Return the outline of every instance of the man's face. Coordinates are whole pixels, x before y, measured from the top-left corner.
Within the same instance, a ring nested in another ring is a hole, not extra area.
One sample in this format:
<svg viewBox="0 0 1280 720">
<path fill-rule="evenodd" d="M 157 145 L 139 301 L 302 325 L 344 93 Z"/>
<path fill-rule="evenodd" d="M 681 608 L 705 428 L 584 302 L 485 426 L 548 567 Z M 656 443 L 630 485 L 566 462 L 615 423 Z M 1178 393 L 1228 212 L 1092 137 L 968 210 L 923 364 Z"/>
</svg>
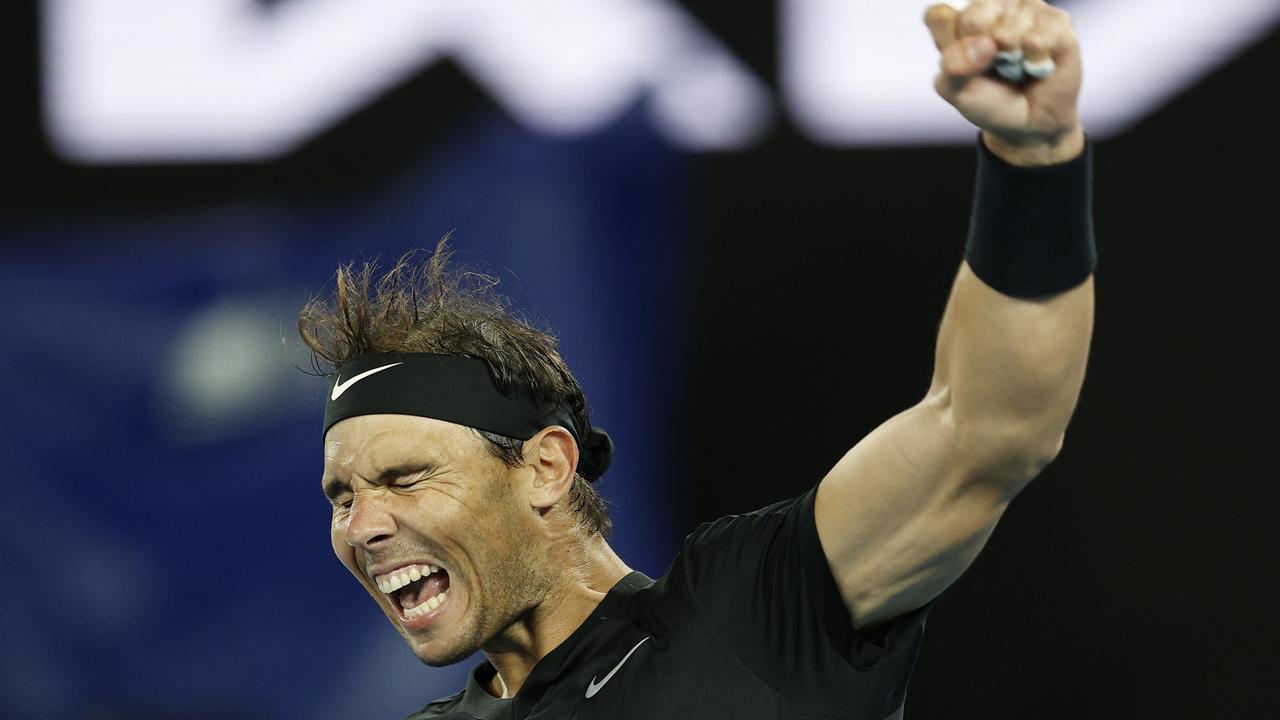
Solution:
<svg viewBox="0 0 1280 720">
<path fill-rule="evenodd" d="M 550 586 L 549 557 L 536 520 L 537 514 L 523 496 L 529 468 L 508 468 L 488 453 L 483 440 L 468 428 L 439 420 L 401 415 L 372 415 L 347 418 L 334 425 L 326 434 L 323 485 L 333 505 L 331 539 L 334 552 L 368 591 L 422 662 L 436 666 L 462 661 L 539 602 Z M 439 605 L 432 599 L 444 591 Z M 430 574 L 430 566 L 443 569 Z"/>
</svg>

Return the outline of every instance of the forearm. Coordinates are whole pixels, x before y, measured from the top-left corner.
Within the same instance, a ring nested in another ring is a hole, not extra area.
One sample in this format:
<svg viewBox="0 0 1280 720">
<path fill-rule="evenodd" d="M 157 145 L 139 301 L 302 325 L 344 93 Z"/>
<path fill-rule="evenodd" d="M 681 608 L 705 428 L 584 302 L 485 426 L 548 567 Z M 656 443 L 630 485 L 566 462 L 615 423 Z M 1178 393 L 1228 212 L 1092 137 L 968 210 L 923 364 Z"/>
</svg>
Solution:
<svg viewBox="0 0 1280 720">
<path fill-rule="evenodd" d="M 1030 166 L 1065 163 L 1078 157 L 1086 145 L 1083 132 L 1075 129 L 1050 145 L 1028 146 L 1005 144 L 985 133 L 987 172 L 980 172 L 967 260 L 957 275 L 939 333 L 931 396 L 945 399 L 956 427 L 977 447 L 1043 463 L 1055 454 L 1078 398 L 1084 375 L 1093 323 L 1092 230 L 1087 158 L 1080 158 L 1075 165 L 1026 171 Z M 991 164 L 995 157 L 1024 169 Z M 1050 287 L 1051 291 L 1033 292 L 1036 287 Z"/>
<path fill-rule="evenodd" d="M 994 290 L 977 277 L 966 261 L 957 274 L 938 335 L 932 396 L 945 396 L 956 429 L 982 440 L 972 444 L 1042 463 L 1052 459 L 1076 405 L 1083 381 L 1093 324 L 1094 293 L 1092 277 L 1073 289 L 1048 297 L 1033 299 L 1012 298 Z"/>
</svg>

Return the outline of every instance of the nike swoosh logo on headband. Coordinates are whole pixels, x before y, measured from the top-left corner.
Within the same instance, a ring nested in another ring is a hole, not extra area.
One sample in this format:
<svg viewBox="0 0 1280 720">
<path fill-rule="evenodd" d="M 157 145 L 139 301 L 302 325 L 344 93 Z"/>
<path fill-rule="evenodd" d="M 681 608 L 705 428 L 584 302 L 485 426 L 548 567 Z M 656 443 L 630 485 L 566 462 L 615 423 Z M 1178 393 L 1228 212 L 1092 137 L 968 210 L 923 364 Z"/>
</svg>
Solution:
<svg viewBox="0 0 1280 720">
<path fill-rule="evenodd" d="M 395 366 L 403 364 L 403 362 L 397 362 L 362 372 L 342 382 L 336 383 L 333 388 L 331 395 L 331 401 L 335 401 L 347 390 L 356 383 L 370 376 Z"/>
</svg>

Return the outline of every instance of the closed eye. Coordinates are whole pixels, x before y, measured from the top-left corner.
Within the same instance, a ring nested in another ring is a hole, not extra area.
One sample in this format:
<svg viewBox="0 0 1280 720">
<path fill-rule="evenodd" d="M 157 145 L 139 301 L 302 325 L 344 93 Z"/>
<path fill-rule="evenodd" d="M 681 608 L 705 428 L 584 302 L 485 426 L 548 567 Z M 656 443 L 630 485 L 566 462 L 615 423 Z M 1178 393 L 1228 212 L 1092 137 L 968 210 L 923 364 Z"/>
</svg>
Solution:
<svg viewBox="0 0 1280 720">
<path fill-rule="evenodd" d="M 403 487 L 414 484 L 421 481 L 436 471 L 437 467 L 434 463 L 426 462 L 419 462 L 410 465 L 408 464 L 390 468 L 383 471 L 374 479 L 373 483 L 378 485 L 387 484 Z"/>
<path fill-rule="evenodd" d="M 345 482 L 334 478 L 323 481 L 323 490 L 330 503 L 336 507 L 346 498 L 345 502 L 349 506 L 351 491 L 350 485 Z"/>
<path fill-rule="evenodd" d="M 389 485 L 394 488 L 411 488 L 431 478 L 438 472 L 439 468 L 431 463 L 410 468 L 401 468 L 396 471 L 389 471 L 383 474 L 382 480 L 387 480 Z"/>
<path fill-rule="evenodd" d="M 410 465 L 401 465 L 388 468 L 378 473 L 368 484 L 375 486 L 388 487 L 395 489 L 408 489 L 425 481 L 438 472 L 439 466 L 432 462 L 418 462 Z M 335 477 L 331 477 L 323 482 L 324 492 L 334 509 L 349 509 L 353 501 L 353 493 L 351 485 L 344 480 Z"/>
<path fill-rule="evenodd" d="M 422 484 L 429 479 L 426 471 L 403 478 L 399 478 L 390 485 L 393 490 L 406 490 Z"/>
</svg>

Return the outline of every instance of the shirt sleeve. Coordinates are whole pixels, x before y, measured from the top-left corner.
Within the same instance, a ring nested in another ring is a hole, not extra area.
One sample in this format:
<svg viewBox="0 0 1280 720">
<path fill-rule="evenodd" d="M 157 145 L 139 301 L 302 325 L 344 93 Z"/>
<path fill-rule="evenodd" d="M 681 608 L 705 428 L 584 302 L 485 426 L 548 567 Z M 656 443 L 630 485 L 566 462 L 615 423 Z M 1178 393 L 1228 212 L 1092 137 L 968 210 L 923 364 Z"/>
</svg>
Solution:
<svg viewBox="0 0 1280 720">
<path fill-rule="evenodd" d="M 702 525 L 687 537 L 671 571 L 710 632 L 778 691 L 811 706 L 817 696 L 831 707 L 815 709 L 843 718 L 851 705 L 885 713 L 874 716 L 879 719 L 900 708 L 922 642 L 925 620 L 933 602 L 865 632 L 855 632 L 818 537 L 814 513 L 817 486 L 803 495 L 742 515 L 730 516 Z"/>
</svg>

